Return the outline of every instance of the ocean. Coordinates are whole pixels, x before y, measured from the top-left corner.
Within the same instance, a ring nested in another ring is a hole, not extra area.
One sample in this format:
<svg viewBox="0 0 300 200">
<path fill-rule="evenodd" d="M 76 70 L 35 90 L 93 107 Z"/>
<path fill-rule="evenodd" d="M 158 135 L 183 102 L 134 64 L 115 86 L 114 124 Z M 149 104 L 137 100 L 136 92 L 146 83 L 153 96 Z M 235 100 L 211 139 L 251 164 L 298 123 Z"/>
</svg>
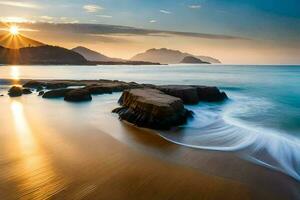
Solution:
<svg viewBox="0 0 300 200">
<path fill-rule="evenodd" d="M 4 80 L 9 79 L 76 79 L 80 80 L 97 79 L 104 79 L 128 81 L 132 81 L 140 83 L 202 85 L 217 86 L 229 95 L 229 100 L 222 103 L 206 103 L 202 102 L 197 105 L 185 106 L 194 112 L 195 116 L 185 125 L 175 130 L 157 132 L 160 136 L 171 142 L 192 148 L 205 149 L 215 151 L 233 151 L 240 152 L 240 156 L 252 162 L 284 173 L 300 181 L 300 91 L 300 66 L 266 65 L 175 65 L 149 66 L 10 66 L 2 65 L 0 69 L 0 94 L 5 94 L 8 87 Z M 64 102 L 60 103 L 60 109 L 66 109 L 73 114 L 82 112 L 84 109 L 88 109 L 83 118 L 75 118 L 79 122 L 86 119 L 92 120 L 102 111 L 95 108 L 99 101 L 103 103 L 116 102 L 121 93 L 116 93 L 112 95 L 97 96 L 92 102 L 78 105 Z M 34 95 L 26 97 L 26 106 L 28 103 L 27 99 L 32 98 L 32 102 L 39 104 L 43 102 Z M 5 105 L 6 97 L 0 97 L 0 104 Z M 107 109 L 103 115 L 112 115 Z M 91 124 L 97 127 L 97 122 Z M 110 106 L 118 106 L 114 103 Z"/>
</svg>

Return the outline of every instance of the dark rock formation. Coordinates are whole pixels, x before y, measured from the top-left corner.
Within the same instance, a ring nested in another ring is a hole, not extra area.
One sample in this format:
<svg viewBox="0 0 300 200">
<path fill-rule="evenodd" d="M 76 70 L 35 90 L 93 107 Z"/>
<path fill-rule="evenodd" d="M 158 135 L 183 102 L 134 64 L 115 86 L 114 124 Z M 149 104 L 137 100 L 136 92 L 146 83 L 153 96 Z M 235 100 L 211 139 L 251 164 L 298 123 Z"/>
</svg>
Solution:
<svg viewBox="0 0 300 200">
<path fill-rule="evenodd" d="M 45 92 L 44 91 L 40 91 L 38 94 L 38 96 L 40 96 L 44 95 Z"/>
<path fill-rule="evenodd" d="M 198 93 L 196 88 L 191 86 L 177 85 L 166 85 L 168 86 L 164 86 L 158 87 L 158 89 L 167 94 L 173 96 L 180 98 L 185 104 L 197 104 L 199 101 Z"/>
<path fill-rule="evenodd" d="M 75 89 L 73 90 L 72 90 L 66 93 L 64 99 L 65 101 L 74 102 L 91 101 L 92 99 L 91 95 L 89 91 L 85 89 Z"/>
<path fill-rule="evenodd" d="M 209 62 L 205 62 L 200 59 L 196 58 L 192 56 L 188 56 L 184 57 L 180 63 L 195 64 L 210 64 Z"/>
<path fill-rule="evenodd" d="M 196 104 L 200 101 L 213 102 L 219 102 L 224 100 L 228 98 L 226 94 L 225 93 L 220 91 L 217 87 L 200 86 L 178 85 L 167 85 L 163 86 L 157 86 L 157 90 L 158 89 L 167 94 L 173 96 L 177 97 L 181 99 L 182 99 L 185 104 Z"/>
<path fill-rule="evenodd" d="M 156 129 L 168 129 L 174 126 L 177 126 L 185 123 L 188 118 L 192 116 L 191 112 L 185 109 L 183 103 L 181 99 L 165 94 L 159 90 L 153 89 L 133 89 L 124 91 L 118 102 L 123 106 L 112 111 L 119 114 L 120 119 L 125 120 L 138 126 Z"/>
<path fill-rule="evenodd" d="M 35 89 L 40 89 L 46 86 L 46 83 L 44 83 L 41 81 L 31 80 L 29 81 L 22 85 L 24 86 L 22 87 Z"/>
<path fill-rule="evenodd" d="M 96 95 L 105 94 L 111 94 L 113 91 L 114 90 L 110 87 L 99 85 L 90 85 L 92 86 L 88 86 L 84 88 L 90 92 L 90 94 Z"/>
<path fill-rule="evenodd" d="M 57 90 L 53 90 L 45 92 L 42 97 L 45 98 L 60 98 L 65 97 L 65 95 L 69 92 L 73 90 L 74 89 L 55 89 Z"/>
<path fill-rule="evenodd" d="M 26 95 L 27 94 L 31 94 L 32 92 L 30 89 L 26 88 L 24 89 L 22 89 L 22 94 Z"/>
<path fill-rule="evenodd" d="M 8 95 L 11 97 L 17 97 L 22 96 L 23 92 L 23 91 L 22 87 L 14 86 L 10 88 L 8 92 Z"/>
<path fill-rule="evenodd" d="M 200 101 L 214 102 L 218 102 L 223 101 L 227 99 L 229 99 L 228 98 L 225 92 L 221 92 L 217 87 L 197 86 L 193 86 L 197 88 L 197 90 L 198 96 Z"/>
</svg>

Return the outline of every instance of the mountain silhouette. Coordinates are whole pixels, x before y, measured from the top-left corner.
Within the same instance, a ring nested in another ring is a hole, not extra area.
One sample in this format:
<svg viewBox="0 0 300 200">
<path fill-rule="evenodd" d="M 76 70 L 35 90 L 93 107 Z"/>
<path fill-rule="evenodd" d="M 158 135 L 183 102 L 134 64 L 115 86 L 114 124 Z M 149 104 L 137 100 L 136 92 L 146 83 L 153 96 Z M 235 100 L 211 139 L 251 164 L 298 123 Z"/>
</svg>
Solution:
<svg viewBox="0 0 300 200">
<path fill-rule="evenodd" d="M 85 47 L 79 46 L 77 47 L 72 49 L 72 51 L 74 51 L 80 54 L 85 57 L 88 61 L 92 61 L 107 62 L 120 62 L 125 61 L 125 60 L 117 58 L 112 58 L 104 55 L 96 51 L 94 51 Z"/>
<path fill-rule="evenodd" d="M 0 46 L 11 49 L 18 49 L 26 47 L 34 47 L 43 46 L 46 45 L 38 41 L 31 39 L 20 34 L 16 35 L 8 34 L 3 34 L 1 35 L 0 36 Z"/>
</svg>

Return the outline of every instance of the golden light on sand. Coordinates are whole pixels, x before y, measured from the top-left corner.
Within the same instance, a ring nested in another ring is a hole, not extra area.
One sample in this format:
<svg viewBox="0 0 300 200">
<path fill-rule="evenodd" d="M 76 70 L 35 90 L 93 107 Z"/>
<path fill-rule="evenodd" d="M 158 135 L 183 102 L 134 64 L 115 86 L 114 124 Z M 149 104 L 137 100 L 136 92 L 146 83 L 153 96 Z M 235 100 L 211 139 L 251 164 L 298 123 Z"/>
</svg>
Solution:
<svg viewBox="0 0 300 200">
<path fill-rule="evenodd" d="M 17 142 L 16 141 L 17 147 L 14 152 L 19 152 L 19 164 L 15 168 L 11 168 L 13 174 L 21 180 L 19 187 L 20 190 L 24 199 L 48 199 L 63 188 L 63 183 L 56 173 L 53 169 L 49 159 L 43 150 L 40 146 L 39 141 L 34 128 L 27 118 L 24 107 L 21 101 L 13 100 L 10 105 L 10 107 L 14 123 Z"/>
<path fill-rule="evenodd" d="M 19 34 L 19 27 L 15 25 L 12 25 L 9 29 L 10 34 L 15 36 Z"/>
</svg>

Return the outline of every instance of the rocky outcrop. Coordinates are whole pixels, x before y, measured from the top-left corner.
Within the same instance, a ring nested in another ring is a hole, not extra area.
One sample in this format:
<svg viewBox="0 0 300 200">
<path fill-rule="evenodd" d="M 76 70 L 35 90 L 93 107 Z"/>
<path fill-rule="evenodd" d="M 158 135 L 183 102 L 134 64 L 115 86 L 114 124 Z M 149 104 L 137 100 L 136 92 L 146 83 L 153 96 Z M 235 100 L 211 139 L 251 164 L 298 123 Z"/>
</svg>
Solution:
<svg viewBox="0 0 300 200">
<path fill-rule="evenodd" d="M 22 96 L 23 92 L 23 91 L 22 87 L 14 86 L 10 88 L 8 92 L 8 95 L 11 97 L 17 97 Z"/>
<path fill-rule="evenodd" d="M 91 101 L 92 99 L 92 97 L 89 91 L 85 89 L 76 89 L 72 90 L 66 93 L 64 99 L 66 101 L 72 102 L 76 102 Z"/>
<path fill-rule="evenodd" d="M 167 86 L 162 86 L 158 87 L 158 89 L 167 94 L 173 96 L 180 98 L 185 104 L 197 104 L 199 101 L 198 93 L 196 88 L 191 86 L 177 85 L 165 85 Z"/>
<path fill-rule="evenodd" d="M 32 94 L 32 91 L 30 89 L 26 88 L 24 89 L 22 89 L 22 94 L 28 95 L 26 94 Z"/>
<path fill-rule="evenodd" d="M 133 89 L 124 91 L 119 101 L 122 107 L 114 109 L 113 112 L 118 113 L 120 118 L 136 125 L 140 127 L 144 127 L 156 129 L 168 129 L 174 126 L 177 126 L 185 123 L 188 118 L 192 116 L 191 112 L 184 108 L 183 101 L 179 98 L 168 95 L 158 90 L 154 89 Z"/>
<path fill-rule="evenodd" d="M 220 102 L 225 100 L 228 99 L 228 98 L 225 92 L 221 92 L 217 87 L 197 86 L 193 86 L 197 89 L 198 97 L 199 97 L 199 101 L 214 102 Z"/>
<path fill-rule="evenodd" d="M 96 95 L 107 94 L 111 94 L 113 92 L 113 88 L 108 86 L 98 85 L 90 85 L 92 86 L 88 86 L 84 88 L 89 91 L 91 94 Z"/>
<path fill-rule="evenodd" d="M 222 92 L 216 87 L 200 86 L 196 86 L 190 85 L 192 86 L 186 85 L 167 85 L 163 86 L 157 86 L 157 90 L 158 89 L 167 94 L 173 96 L 180 98 L 185 104 L 196 104 L 200 101 L 213 102 L 218 102 L 227 99 L 227 95 L 223 92 Z"/>
<path fill-rule="evenodd" d="M 73 90 L 74 89 L 54 89 L 56 90 L 51 90 L 44 93 L 42 97 L 45 98 L 49 99 L 54 98 L 60 98 L 65 97 L 65 95 L 69 92 Z"/>
</svg>

